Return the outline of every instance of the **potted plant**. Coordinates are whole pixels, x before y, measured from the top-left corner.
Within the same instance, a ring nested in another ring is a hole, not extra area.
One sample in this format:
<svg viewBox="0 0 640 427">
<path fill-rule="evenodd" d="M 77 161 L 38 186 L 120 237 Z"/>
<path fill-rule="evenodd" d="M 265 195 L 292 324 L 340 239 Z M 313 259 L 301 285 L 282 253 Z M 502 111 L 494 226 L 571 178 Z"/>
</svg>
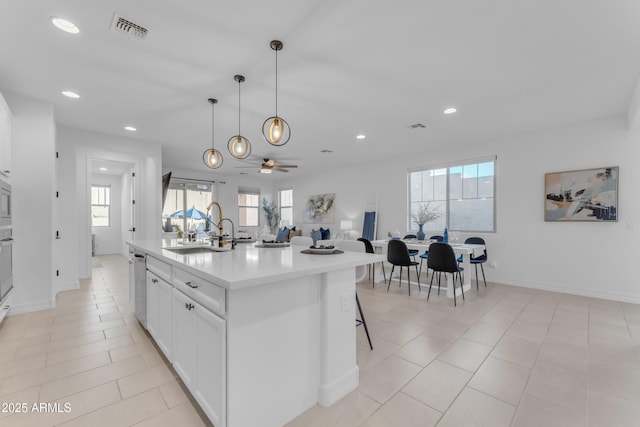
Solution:
<svg viewBox="0 0 640 427">
<path fill-rule="evenodd" d="M 434 221 L 441 217 L 442 213 L 436 211 L 437 207 L 433 209 L 430 209 L 430 202 L 425 203 L 420 206 L 417 211 L 411 214 L 411 218 L 418 224 L 419 228 L 417 235 L 418 240 L 425 240 L 425 235 L 423 228 L 424 224 L 430 222 Z"/>
<path fill-rule="evenodd" d="M 264 197 L 262 200 L 262 208 L 264 212 L 268 225 L 272 233 L 276 233 L 277 229 L 280 219 L 280 215 L 276 204 L 271 202 Z"/>
</svg>

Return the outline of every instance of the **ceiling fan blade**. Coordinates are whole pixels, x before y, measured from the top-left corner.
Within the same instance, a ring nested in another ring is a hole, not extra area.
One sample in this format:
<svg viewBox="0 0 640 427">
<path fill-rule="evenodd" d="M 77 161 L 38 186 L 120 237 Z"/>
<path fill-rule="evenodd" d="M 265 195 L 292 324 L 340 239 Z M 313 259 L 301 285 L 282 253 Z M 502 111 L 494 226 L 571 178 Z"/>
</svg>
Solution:
<svg viewBox="0 0 640 427">
<path fill-rule="evenodd" d="M 285 165 L 277 164 L 273 167 L 288 168 L 296 168 L 299 166 L 297 165 Z"/>
<path fill-rule="evenodd" d="M 271 170 L 273 170 L 281 172 L 290 172 L 286 169 L 280 169 L 275 167 Z"/>
</svg>

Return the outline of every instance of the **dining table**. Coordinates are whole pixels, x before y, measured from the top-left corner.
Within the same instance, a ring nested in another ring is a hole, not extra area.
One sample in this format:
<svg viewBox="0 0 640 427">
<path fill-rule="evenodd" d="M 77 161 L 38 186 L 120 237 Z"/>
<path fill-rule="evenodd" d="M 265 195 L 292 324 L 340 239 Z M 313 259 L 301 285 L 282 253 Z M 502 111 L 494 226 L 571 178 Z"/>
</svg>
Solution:
<svg viewBox="0 0 640 427">
<path fill-rule="evenodd" d="M 462 289 L 469 290 L 471 286 L 471 274 L 464 274 L 464 272 L 469 273 L 471 266 L 471 257 L 478 257 L 484 254 L 485 246 L 481 244 L 453 243 L 449 243 L 453 249 L 456 257 L 462 257 L 463 279 Z M 408 249 L 413 249 L 418 250 L 421 254 L 428 250 L 429 246 L 437 240 L 401 239 L 406 244 Z M 386 254 L 389 241 L 387 238 L 383 240 L 373 240 L 371 242 L 376 252 Z M 449 285 L 452 279 L 449 275 L 445 274 L 446 279 L 447 297 L 454 298 L 454 287 Z M 462 291 L 460 287 L 455 288 L 456 295 L 460 295 Z"/>
</svg>

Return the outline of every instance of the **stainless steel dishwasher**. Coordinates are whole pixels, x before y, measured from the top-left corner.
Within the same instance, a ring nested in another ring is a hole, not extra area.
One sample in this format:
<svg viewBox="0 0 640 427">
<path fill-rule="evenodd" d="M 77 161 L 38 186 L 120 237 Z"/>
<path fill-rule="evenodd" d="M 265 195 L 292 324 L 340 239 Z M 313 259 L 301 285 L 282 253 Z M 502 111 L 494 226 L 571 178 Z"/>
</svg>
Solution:
<svg viewBox="0 0 640 427">
<path fill-rule="evenodd" d="M 146 330 L 147 327 L 146 298 L 146 262 L 145 255 L 134 251 L 130 251 L 129 256 L 129 276 L 130 298 L 135 309 L 135 315 Z"/>
</svg>

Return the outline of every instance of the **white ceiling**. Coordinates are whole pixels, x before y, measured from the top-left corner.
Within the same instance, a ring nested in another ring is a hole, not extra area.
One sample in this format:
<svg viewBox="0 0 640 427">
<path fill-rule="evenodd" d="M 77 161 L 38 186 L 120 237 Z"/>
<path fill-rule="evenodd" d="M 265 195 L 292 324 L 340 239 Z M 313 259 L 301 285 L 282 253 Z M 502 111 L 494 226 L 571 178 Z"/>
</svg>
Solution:
<svg viewBox="0 0 640 427">
<path fill-rule="evenodd" d="M 162 143 L 165 170 L 177 167 L 206 170 L 200 156 L 211 145 L 211 110 L 206 98 L 216 97 L 216 146 L 226 158 L 221 173 L 249 172 L 228 154 L 225 142 L 237 132 L 238 84 L 232 79 L 236 73 L 247 76 L 242 86 L 242 133 L 250 139 L 255 156 L 294 159 L 301 167 L 289 176 L 324 167 L 328 158 L 333 166 L 379 161 L 395 154 L 458 146 L 501 136 L 626 112 L 640 72 L 640 3 L 636 0 L 597 1 L 587 0 L 444 0 L 270 0 L 221 1 L 209 0 L 2 0 L 0 27 L 0 91 L 26 95 L 53 103 L 59 124 Z M 290 143 L 280 148 L 269 146 L 261 136 L 262 121 L 274 113 L 275 53 L 268 47 L 271 39 L 283 40 L 285 49 L 279 53 L 279 113 L 293 129 Z M 109 30 L 114 11 L 150 30 L 142 42 Z M 63 33 L 50 24 L 50 16 L 66 17 L 82 30 L 77 36 Z M 82 97 L 76 101 L 59 95 L 65 89 L 77 91 Z M 442 112 L 447 106 L 457 106 L 458 113 L 446 117 Z M 407 128 L 417 122 L 429 126 L 423 130 Z M 139 129 L 134 135 L 122 129 L 127 124 Z M 368 135 L 362 142 L 354 138 L 359 132 Z M 333 150 L 333 154 L 320 155 L 320 149 Z"/>
</svg>

